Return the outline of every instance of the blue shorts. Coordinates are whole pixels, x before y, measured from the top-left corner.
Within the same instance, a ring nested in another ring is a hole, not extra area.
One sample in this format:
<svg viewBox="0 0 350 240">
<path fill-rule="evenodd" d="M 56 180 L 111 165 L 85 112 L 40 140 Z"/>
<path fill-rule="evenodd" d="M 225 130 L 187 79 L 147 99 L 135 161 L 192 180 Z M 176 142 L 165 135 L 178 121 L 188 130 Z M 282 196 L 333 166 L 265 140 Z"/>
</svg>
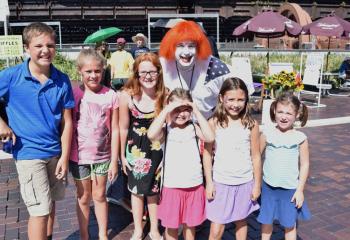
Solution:
<svg viewBox="0 0 350 240">
<path fill-rule="evenodd" d="M 260 212 L 256 220 L 262 224 L 273 224 L 273 220 L 278 220 L 281 225 L 286 228 L 292 228 L 295 226 L 298 219 L 303 220 L 308 220 L 311 218 L 311 214 L 308 208 L 307 204 L 305 200 L 301 208 L 298 209 L 295 205 L 291 200 L 296 190 L 297 189 L 286 189 L 277 187 L 273 187 L 263 182 L 262 186 L 261 201 Z"/>
</svg>

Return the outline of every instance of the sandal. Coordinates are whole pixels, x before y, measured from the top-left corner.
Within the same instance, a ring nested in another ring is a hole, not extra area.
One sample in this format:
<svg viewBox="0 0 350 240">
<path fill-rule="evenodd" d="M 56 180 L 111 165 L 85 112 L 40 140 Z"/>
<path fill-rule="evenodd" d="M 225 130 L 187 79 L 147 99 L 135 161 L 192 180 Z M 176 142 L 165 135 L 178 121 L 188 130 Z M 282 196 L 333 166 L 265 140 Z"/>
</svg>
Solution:
<svg viewBox="0 0 350 240">
<path fill-rule="evenodd" d="M 129 239 L 132 240 L 143 240 L 144 237 L 143 234 L 139 237 L 138 237 L 133 234 L 131 238 Z"/>
<path fill-rule="evenodd" d="M 153 236 L 152 235 L 149 231 L 149 234 L 148 235 L 151 240 L 156 240 Z M 156 239 L 158 240 L 163 240 L 164 239 L 162 235 L 161 234 L 159 239 Z"/>
</svg>

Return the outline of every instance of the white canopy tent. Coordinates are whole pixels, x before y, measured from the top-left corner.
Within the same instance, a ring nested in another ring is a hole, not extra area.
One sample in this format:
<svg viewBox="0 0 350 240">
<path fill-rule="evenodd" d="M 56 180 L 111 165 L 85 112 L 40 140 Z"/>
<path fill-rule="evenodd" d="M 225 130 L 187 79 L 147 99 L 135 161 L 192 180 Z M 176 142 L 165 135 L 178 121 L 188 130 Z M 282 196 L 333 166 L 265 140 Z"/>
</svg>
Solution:
<svg viewBox="0 0 350 240">
<path fill-rule="evenodd" d="M 217 31 L 216 32 L 216 38 L 218 43 L 219 41 L 219 14 L 217 13 L 205 13 L 201 14 L 148 14 L 148 46 L 151 46 L 151 26 L 152 26 L 154 22 L 152 21 L 162 18 L 168 19 L 179 18 L 184 18 L 182 19 L 191 18 L 215 18 L 217 27 L 216 26 Z"/>
</svg>

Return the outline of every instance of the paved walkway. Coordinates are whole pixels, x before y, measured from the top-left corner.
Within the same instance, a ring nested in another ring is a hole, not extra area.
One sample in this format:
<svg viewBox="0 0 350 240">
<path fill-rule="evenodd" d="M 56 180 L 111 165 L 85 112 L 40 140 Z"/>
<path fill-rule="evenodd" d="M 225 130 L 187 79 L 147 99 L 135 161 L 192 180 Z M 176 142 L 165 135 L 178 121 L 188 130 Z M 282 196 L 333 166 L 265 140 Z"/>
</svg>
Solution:
<svg viewBox="0 0 350 240">
<path fill-rule="evenodd" d="M 350 153 L 350 123 L 345 124 L 318 127 L 302 128 L 309 138 L 311 161 L 310 176 L 305 193 L 306 199 L 313 215 L 312 221 L 307 222 L 299 222 L 298 229 L 298 238 L 304 240 L 345 240 L 350 239 L 350 163 L 349 159 Z M 28 213 L 20 197 L 16 170 L 12 159 L 2 159 L 0 163 L 0 239 L 10 240 L 15 239 L 26 239 Z M 57 218 L 54 228 L 54 239 L 79 239 L 78 224 L 75 212 L 74 185 L 70 177 L 65 200 L 58 203 L 57 208 Z M 115 205 L 110 205 L 109 218 L 109 239 L 122 240 L 130 239 L 133 227 L 131 214 L 120 207 Z M 324 108 L 311 109 L 310 119 L 342 117 L 350 115 L 350 97 L 330 97 L 321 100 L 328 106 Z M 260 239 L 260 225 L 256 222 L 254 214 L 248 218 L 249 228 L 248 239 Z M 90 230 L 93 239 L 97 239 L 97 223 L 95 217 L 91 213 Z M 209 223 L 205 222 L 197 234 L 197 239 L 207 239 Z M 283 230 L 276 224 L 272 239 L 283 239 Z M 232 239 L 234 224 L 229 224 L 226 229 L 223 239 Z M 149 227 L 145 223 L 145 234 Z"/>
</svg>

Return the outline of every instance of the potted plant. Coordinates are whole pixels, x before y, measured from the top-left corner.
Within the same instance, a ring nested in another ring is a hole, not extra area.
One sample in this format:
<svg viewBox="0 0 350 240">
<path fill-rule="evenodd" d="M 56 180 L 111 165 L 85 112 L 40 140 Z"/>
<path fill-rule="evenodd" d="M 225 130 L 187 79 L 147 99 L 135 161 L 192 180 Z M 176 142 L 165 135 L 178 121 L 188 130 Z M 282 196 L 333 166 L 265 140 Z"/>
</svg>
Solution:
<svg viewBox="0 0 350 240">
<path fill-rule="evenodd" d="M 290 91 L 297 92 L 301 91 L 304 87 L 299 73 L 281 71 L 281 72 L 264 78 L 262 81 L 265 92 L 265 96 L 270 96 L 270 98 L 274 98 L 280 93 L 284 91 Z"/>
</svg>

